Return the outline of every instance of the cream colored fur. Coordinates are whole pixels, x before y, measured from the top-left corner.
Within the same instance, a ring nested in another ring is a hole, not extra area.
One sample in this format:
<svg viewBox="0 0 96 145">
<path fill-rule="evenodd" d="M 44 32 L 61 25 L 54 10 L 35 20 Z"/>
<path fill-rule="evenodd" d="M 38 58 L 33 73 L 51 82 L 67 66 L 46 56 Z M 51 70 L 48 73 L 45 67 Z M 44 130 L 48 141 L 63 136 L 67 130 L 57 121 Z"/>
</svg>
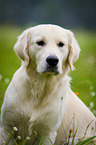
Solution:
<svg viewBox="0 0 96 145">
<path fill-rule="evenodd" d="M 17 126 L 18 130 L 14 136 L 15 137 L 19 136 L 24 137 L 30 136 L 30 140 L 25 144 L 30 145 L 39 145 L 40 139 L 44 136 L 44 144 L 49 145 L 51 144 L 48 138 L 50 138 L 55 145 L 59 145 L 63 144 L 67 140 L 69 133 L 69 129 L 77 130 L 76 138 L 83 137 L 85 131 L 88 124 L 93 120 L 95 120 L 95 116 L 91 112 L 79 98 L 74 94 L 70 88 L 70 79 L 67 74 L 70 68 L 73 69 L 73 62 L 75 62 L 79 56 L 80 49 L 78 44 L 72 32 L 55 25 L 39 25 L 28 29 L 21 34 L 18 38 L 17 42 L 14 47 L 15 51 L 18 56 L 22 61 L 22 65 L 16 73 L 15 73 L 11 82 L 7 89 L 1 111 L 1 126 L 2 126 L 0 131 L 3 136 L 7 141 L 8 135 L 6 129 L 10 132 L 14 129 L 12 128 Z M 57 68 L 58 73 L 54 72 L 50 72 L 46 71 L 46 65 L 47 67 L 46 58 L 51 55 L 55 55 L 59 60 Z M 93 121 L 90 126 L 85 137 L 89 137 L 95 134 L 95 121 Z M 39 41 L 44 41 L 44 45 L 38 45 Z M 60 42 L 64 44 L 64 46 L 60 46 L 58 45 Z M 0 142 L 5 142 L 1 136 Z M 11 140 L 10 145 L 12 144 L 13 140 Z M 75 144 L 77 141 L 75 139 Z"/>
</svg>

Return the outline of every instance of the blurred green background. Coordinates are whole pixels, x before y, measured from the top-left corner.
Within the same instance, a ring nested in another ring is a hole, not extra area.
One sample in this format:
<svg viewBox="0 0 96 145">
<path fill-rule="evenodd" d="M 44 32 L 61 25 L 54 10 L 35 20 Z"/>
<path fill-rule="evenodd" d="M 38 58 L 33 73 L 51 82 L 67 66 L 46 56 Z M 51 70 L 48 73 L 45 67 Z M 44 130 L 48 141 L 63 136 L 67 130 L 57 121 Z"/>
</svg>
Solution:
<svg viewBox="0 0 96 145">
<path fill-rule="evenodd" d="M 79 95 L 78 95 L 83 102 L 89 107 L 92 112 L 96 115 L 96 0 L 71 0 L 47 0 L 49 1 L 41 0 L 13 0 L 8 1 L 6 0 L 1 0 L 0 3 L 0 109 L 2 104 L 4 96 L 5 90 L 6 92 L 7 87 L 11 80 L 16 70 L 20 67 L 21 63 L 19 59 L 17 57 L 13 49 L 14 46 L 16 42 L 16 37 L 21 34 L 21 32 L 31 26 L 32 26 L 43 23 L 50 23 L 59 25 L 65 28 L 70 29 L 74 32 L 76 39 L 77 39 L 80 46 L 81 50 L 80 56 L 78 60 L 74 65 L 76 69 L 76 70 L 70 72 L 69 74 L 72 78 L 71 85 L 72 90 L 79 93 Z"/>
<path fill-rule="evenodd" d="M 76 38 L 77 39 L 81 49 L 81 51 L 79 59 L 74 65 L 76 69 L 68 74 L 72 77 L 71 86 L 72 90 L 79 93 L 79 96 L 84 102 L 93 112 L 96 116 L 96 91 L 95 93 L 96 87 L 96 33 L 94 32 L 83 31 L 79 31 L 73 30 L 74 33 Z M 5 91 L 13 76 L 13 75 L 18 68 L 20 67 L 21 63 L 19 59 L 17 57 L 13 49 L 14 45 L 16 42 L 17 38 L 16 37 L 26 28 L 14 27 L 9 27 L 1 26 L 0 29 L 0 71 L 0 108 L 2 104 Z"/>
</svg>

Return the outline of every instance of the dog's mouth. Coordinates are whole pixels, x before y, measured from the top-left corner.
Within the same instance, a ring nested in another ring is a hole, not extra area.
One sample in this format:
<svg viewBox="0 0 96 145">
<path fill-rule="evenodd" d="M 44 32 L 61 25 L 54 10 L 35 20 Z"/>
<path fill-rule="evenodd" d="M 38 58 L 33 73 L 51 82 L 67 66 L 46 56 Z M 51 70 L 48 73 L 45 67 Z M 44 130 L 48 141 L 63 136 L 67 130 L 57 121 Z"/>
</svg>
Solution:
<svg viewBox="0 0 96 145">
<path fill-rule="evenodd" d="M 47 66 L 46 71 L 45 69 L 43 73 L 51 74 L 58 75 L 59 74 L 58 67 L 57 66 L 53 67 Z"/>
</svg>

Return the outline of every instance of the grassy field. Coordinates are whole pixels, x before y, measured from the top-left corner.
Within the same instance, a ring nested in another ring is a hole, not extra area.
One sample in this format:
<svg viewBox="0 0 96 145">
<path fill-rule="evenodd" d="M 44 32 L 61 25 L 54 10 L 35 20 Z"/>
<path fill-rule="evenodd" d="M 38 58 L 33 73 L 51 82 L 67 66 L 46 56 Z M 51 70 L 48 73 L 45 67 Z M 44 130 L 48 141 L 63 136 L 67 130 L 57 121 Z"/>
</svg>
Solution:
<svg viewBox="0 0 96 145">
<path fill-rule="evenodd" d="M 75 34 L 76 39 L 77 39 L 81 49 L 80 59 L 73 65 L 77 68 L 76 69 L 75 71 L 69 73 L 69 74 L 72 78 L 71 87 L 74 92 L 78 92 L 79 94 L 80 99 L 83 100 L 83 101 L 91 110 L 96 115 L 96 73 L 96 32 L 77 31 L 73 31 Z M 13 49 L 15 42 L 16 42 L 16 38 L 25 28 L 10 27 L 2 26 L 0 28 L 0 109 L 3 101 L 5 91 L 13 76 L 13 75 L 18 68 L 20 67 L 21 63 L 19 59 L 17 57 Z"/>
</svg>

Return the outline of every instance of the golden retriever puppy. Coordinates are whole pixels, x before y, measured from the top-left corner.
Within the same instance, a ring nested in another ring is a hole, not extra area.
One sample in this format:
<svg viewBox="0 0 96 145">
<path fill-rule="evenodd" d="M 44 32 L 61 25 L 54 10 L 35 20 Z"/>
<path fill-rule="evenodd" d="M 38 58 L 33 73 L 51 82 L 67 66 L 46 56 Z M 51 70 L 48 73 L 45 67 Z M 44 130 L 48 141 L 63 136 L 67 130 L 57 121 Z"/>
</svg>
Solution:
<svg viewBox="0 0 96 145">
<path fill-rule="evenodd" d="M 55 25 L 47 24 L 45 25 L 39 25 L 28 29 L 23 32 L 18 38 L 17 42 L 14 47 L 17 55 L 22 61 L 22 65 L 21 66 L 14 75 L 12 80 L 5 94 L 4 102 L 1 109 L 1 127 L 0 131 L 2 135 L 1 136 L 0 143 L 5 143 L 10 134 L 13 130 L 13 126 L 18 131 L 14 131 L 13 137 L 10 141 L 10 145 L 12 145 L 14 139 L 21 135 L 21 140 L 30 137 L 26 144 L 27 145 L 39 145 L 40 139 L 44 138 L 43 144 L 47 145 L 51 145 L 51 140 L 53 144 L 60 145 L 67 141 L 69 134 L 69 130 L 70 128 L 73 134 L 77 128 L 76 138 L 80 137 L 84 135 L 86 128 L 91 121 L 94 121 L 90 125 L 87 131 L 86 136 L 87 137 L 94 135 L 95 131 L 95 116 L 91 112 L 79 98 L 74 94 L 70 88 L 70 77 L 67 75 L 70 68 L 74 70 L 73 64 L 79 56 L 80 49 L 78 44 L 72 32 Z M 76 140 L 75 138 L 75 144 Z"/>
</svg>

